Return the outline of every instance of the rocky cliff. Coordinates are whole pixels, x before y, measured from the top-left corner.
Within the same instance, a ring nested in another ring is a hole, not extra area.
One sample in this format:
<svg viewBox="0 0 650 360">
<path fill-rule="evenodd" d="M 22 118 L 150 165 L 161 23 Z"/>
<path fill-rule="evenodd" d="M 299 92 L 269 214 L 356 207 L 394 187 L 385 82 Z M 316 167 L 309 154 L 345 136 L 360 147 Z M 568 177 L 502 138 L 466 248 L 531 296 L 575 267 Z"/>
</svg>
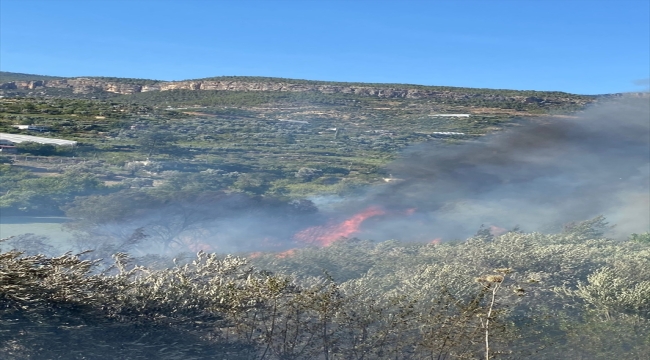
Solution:
<svg viewBox="0 0 650 360">
<path fill-rule="evenodd" d="M 74 93 L 83 94 L 101 91 L 118 94 L 130 94 L 153 91 L 184 90 L 258 91 L 311 92 L 318 92 L 332 94 L 351 94 L 362 96 L 385 98 L 430 99 L 465 99 L 479 97 L 490 100 L 524 102 L 551 103 L 560 102 L 579 103 L 584 102 L 568 94 L 566 98 L 556 93 L 552 96 L 531 96 L 519 95 L 515 92 L 507 95 L 497 92 L 479 92 L 460 88 L 452 90 L 448 88 L 395 86 L 390 85 L 338 84 L 280 81 L 213 80 L 163 81 L 148 81 L 140 83 L 136 81 L 125 82 L 117 81 L 110 81 L 98 78 L 70 78 L 66 79 L 26 81 L 13 81 L 0 84 L 0 89 L 11 90 L 37 90 L 41 88 L 48 88 L 71 89 Z"/>
</svg>

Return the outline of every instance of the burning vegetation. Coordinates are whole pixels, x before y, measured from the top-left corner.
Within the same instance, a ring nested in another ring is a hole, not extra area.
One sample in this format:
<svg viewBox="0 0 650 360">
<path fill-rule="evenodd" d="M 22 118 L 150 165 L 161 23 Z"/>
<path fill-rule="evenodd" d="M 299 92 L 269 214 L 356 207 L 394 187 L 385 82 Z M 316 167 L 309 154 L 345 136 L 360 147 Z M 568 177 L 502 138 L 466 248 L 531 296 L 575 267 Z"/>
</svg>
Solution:
<svg viewBox="0 0 650 360">
<path fill-rule="evenodd" d="M 161 186 L 110 191 L 91 178 L 71 172 L 64 176 L 79 196 L 64 209 L 73 220 L 67 225 L 76 235 L 73 252 L 58 256 L 48 242 L 35 236 L 20 236 L 0 242 L 0 357 L 22 359 L 34 358 L 289 359 L 448 359 L 474 358 L 581 359 L 650 358 L 650 251 L 649 218 L 649 103 L 630 98 L 587 109 L 575 118 L 550 119 L 462 144 L 445 146 L 426 144 L 408 149 L 386 169 L 399 180 L 347 192 L 337 201 L 326 203 L 326 196 L 311 200 L 286 197 L 278 187 L 275 195 L 255 193 L 266 185 L 257 177 L 222 171 L 199 172 L 190 183 L 172 175 Z M 310 181 L 315 172 L 307 167 L 297 173 L 302 181 Z M 224 191 L 221 181 L 226 181 L 242 191 Z M 86 188 L 103 189 L 107 193 L 88 195 Z M 240 258 L 226 253 L 250 254 Z"/>
<path fill-rule="evenodd" d="M 113 257 L 113 264 L 84 260 L 85 254 L 53 257 L 26 254 L 10 249 L 20 247 L 20 238 L 0 243 L 0 356 L 10 359 L 48 358 L 271 359 L 397 359 L 516 358 L 539 359 L 575 358 L 610 359 L 624 353 L 627 359 L 646 359 L 650 353 L 650 273 L 646 265 L 650 259 L 649 234 L 638 234 L 623 242 L 602 238 L 602 219 L 568 227 L 565 233 L 551 234 L 508 232 L 499 236 L 481 234 L 459 243 L 444 243 L 436 245 L 342 239 L 322 248 L 293 249 L 279 254 L 257 253 L 247 259 L 200 252 L 195 256 L 131 258 L 121 252 Z"/>
<path fill-rule="evenodd" d="M 342 238 L 348 238 L 357 234 L 361 231 L 360 227 L 365 220 L 375 216 L 384 215 L 386 212 L 377 207 L 369 207 L 363 211 L 354 215 L 347 219 L 339 223 L 335 223 L 319 226 L 311 227 L 301 231 L 294 235 L 294 239 L 304 244 L 310 244 L 320 246 L 329 246 L 336 241 Z"/>
</svg>

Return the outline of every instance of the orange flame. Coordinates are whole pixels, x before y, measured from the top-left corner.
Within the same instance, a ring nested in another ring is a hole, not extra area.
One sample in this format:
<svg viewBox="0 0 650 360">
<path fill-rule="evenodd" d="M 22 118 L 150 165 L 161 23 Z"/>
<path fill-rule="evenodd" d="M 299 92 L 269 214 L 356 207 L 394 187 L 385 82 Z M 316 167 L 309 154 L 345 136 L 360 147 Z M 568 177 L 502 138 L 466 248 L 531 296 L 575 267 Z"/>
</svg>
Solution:
<svg viewBox="0 0 650 360">
<path fill-rule="evenodd" d="M 296 252 L 296 249 L 291 249 L 275 254 L 276 258 L 285 258 L 293 256 Z"/>
<path fill-rule="evenodd" d="M 489 228 L 491 235 L 495 236 L 499 236 L 504 234 L 508 231 L 504 228 L 503 228 L 493 225 L 492 224 Z"/>
<path fill-rule="evenodd" d="M 294 238 L 299 241 L 306 243 L 314 244 L 322 246 L 328 246 L 341 238 L 347 237 L 359 232 L 360 225 L 368 218 L 385 214 L 385 211 L 377 207 L 370 207 L 362 212 L 354 215 L 348 219 L 338 224 L 310 227 L 295 234 Z"/>
<path fill-rule="evenodd" d="M 206 252 L 211 252 L 215 250 L 208 244 L 196 241 L 192 241 L 188 239 L 186 239 L 182 242 L 193 252 L 203 251 Z"/>
</svg>

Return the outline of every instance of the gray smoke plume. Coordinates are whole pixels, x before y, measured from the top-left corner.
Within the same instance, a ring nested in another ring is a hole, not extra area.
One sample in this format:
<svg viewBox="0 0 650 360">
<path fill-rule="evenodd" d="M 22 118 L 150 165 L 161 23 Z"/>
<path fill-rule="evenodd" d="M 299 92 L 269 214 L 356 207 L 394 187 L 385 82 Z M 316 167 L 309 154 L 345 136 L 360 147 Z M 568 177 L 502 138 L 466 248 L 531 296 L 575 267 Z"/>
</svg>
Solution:
<svg viewBox="0 0 650 360">
<path fill-rule="evenodd" d="M 367 221 L 362 236 L 378 240 L 390 239 L 419 240 L 462 238 L 471 235 L 482 225 L 509 228 L 519 225 L 524 231 L 551 231 L 559 229 L 564 223 L 589 219 L 603 214 L 611 224 L 616 224 L 610 236 L 626 236 L 633 232 L 647 232 L 650 226 L 650 98 L 644 93 L 603 101 L 572 117 L 546 117 L 508 131 L 488 136 L 478 141 L 443 147 L 434 143 L 427 143 L 410 149 L 388 167 L 394 177 L 403 180 L 375 189 L 367 194 L 361 204 L 349 205 L 356 210 L 364 206 L 380 206 L 388 211 L 388 215 Z"/>
<path fill-rule="evenodd" d="M 602 101 L 574 116 L 557 116 L 521 121 L 520 125 L 492 135 L 454 145 L 444 145 L 434 141 L 410 148 L 386 169 L 399 180 L 367 190 L 363 195 L 335 199 L 327 196 L 313 197 L 318 209 L 309 201 L 284 202 L 267 197 L 255 197 L 219 192 L 162 204 L 143 198 L 136 202 L 144 207 L 113 222 L 100 221 L 96 226 L 91 226 L 86 238 L 107 239 L 106 252 L 127 251 L 117 245 L 140 241 L 129 249 L 137 253 L 164 253 L 187 247 L 225 253 L 255 251 L 276 251 L 324 242 L 306 240 L 296 235 L 301 234 L 317 238 L 325 234 L 340 234 L 379 241 L 390 239 L 421 241 L 463 239 L 474 234 L 481 226 L 509 229 L 519 225 L 523 231 L 555 232 L 568 222 L 587 220 L 603 214 L 615 227 L 608 236 L 623 237 L 648 231 L 650 226 L 650 98 L 646 93 Z M 344 220 L 369 208 L 381 210 L 361 223 L 360 232 L 339 232 L 337 228 L 357 226 Z M 131 204 L 133 194 L 112 194 L 109 203 L 124 201 Z"/>
</svg>

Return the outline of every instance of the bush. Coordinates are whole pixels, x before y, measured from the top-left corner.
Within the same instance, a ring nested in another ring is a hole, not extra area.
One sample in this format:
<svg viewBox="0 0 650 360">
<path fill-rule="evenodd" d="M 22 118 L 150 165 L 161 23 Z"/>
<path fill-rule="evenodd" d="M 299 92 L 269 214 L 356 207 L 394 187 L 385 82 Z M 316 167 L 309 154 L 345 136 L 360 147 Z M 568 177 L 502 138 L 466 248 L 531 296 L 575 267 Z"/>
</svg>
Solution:
<svg viewBox="0 0 650 360">
<path fill-rule="evenodd" d="M 73 148 L 69 146 L 57 146 L 50 144 L 44 144 L 33 142 L 23 142 L 16 145 L 18 152 L 38 156 L 66 155 L 72 152 Z"/>
<path fill-rule="evenodd" d="M 48 156 L 56 154 L 56 146 L 49 144 L 44 144 L 33 142 L 23 142 L 16 145 L 17 150 L 21 153 L 23 153 L 40 156 Z"/>
<path fill-rule="evenodd" d="M 619 358 L 644 359 L 650 354 L 648 303 L 650 284 L 647 247 L 635 243 L 585 238 L 583 234 L 529 234 L 510 232 L 488 240 L 477 237 L 455 244 L 404 244 L 394 241 L 380 243 L 352 240 L 338 242 L 329 247 L 298 249 L 281 254 L 258 254 L 253 267 L 243 258 L 199 252 L 193 260 L 178 257 L 172 261 L 158 257 L 132 259 L 118 252 L 112 264 L 84 260 L 82 256 L 67 254 L 59 257 L 27 256 L 15 250 L 0 253 L 0 358 L 60 358 L 74 354 L 79 358 L 122 358 L 325 359 L 395 359 L 516 358 L 539 359 L 576 358 L 603 359 Z M 41 244 L 38 239 L 29 238 L 11 245 Z M 110 357 L 102 348 L 111 348 Z"/>
</svg>

